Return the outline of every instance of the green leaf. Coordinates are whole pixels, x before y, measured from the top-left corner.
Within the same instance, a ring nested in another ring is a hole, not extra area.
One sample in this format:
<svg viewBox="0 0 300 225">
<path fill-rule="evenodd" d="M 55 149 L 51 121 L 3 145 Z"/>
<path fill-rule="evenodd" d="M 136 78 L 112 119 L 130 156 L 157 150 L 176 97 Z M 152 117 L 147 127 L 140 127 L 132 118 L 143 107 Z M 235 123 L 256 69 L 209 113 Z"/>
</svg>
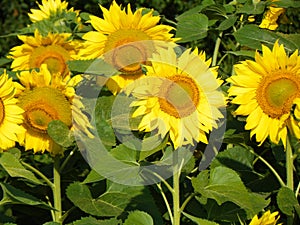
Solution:
<svg viewBox="0 0 300 225">
<path fill-rule="evenodd" d="M 192 184 L 196 192 L 201 193 L 201 202 L 208 198 L 213 199 L 220 205 L 226 202 L 232 202 L 239 206 L 246 211 L 248 218 L 252 218 L 256 214 L 269 204 L 269 201 L 265 200 L 262 196 L 254 194 L 248 191 L 241 180 L 238 174 L 233 170 L 223 166 L 219 166 L 211 169 L 210 174 L 206 171 L 201 172 L 198 176 L 192 179 Z"/>
<path fill-rule="evenodd" d="M 103 96 L 98 98 L 96 103 L 95 110 L 95 121 L 97 130 L 99 137 L 106 148 L 110 149 L 112 146 L 116 145 L 116 141 L 115 134 L 110 122 L 111 120 L 111 113 L 113 105 L 115 100 L 115 96 Z"/>
<path fill-rule="evenodd" d="M 237 20 L 238 17 L 234 15 L 229 15 L 225 20 L 221 22 L 217 29 L 223 31 L 228 29 L 232 27 L 233 27 L 233 26 Z"/>
<path fill-rule="evenodd" d="M 79 219 L 81 220 L 77 220 L 71 224 L 74 225 L 118 225 L 122 222 L 121 221 L 115 218 L 108 219 L 104 220 L 97 220 L 96 218 L 90 217 L 87 217 L 83 218 Z"/>
<path fill-rule="evenodd" d="M 255 54 L 255 51 L 251 50 L 243 50 L 239 51 L 225 51 L 225 53 L 234 54 L 232 55 L 239 56 L 244 56 L 252 58 L 254 58 Z"/>
<path fill-rule="evenodd" d="M 135 210 L 137 211 L 130 212 L 126 220 L 125 219 L 124 225 L 154 225 L 152 217 L 148 214 L 144 212 Z"/>
<path fill-rule="evenodd" d="M 97 198 L 93 198 L 89 188 L 85 185 L 76 182 L 70 185 L 69 185 L 66 192 L 67 196 L 73 203 L 76 206 L 86 213 L 96 216 L 118 216 L 126 210 L 141 210 L 149 213 L 156 220 L 156 224 L 160 224 L 159 212 L 149 191 L 145 187 L 141 186 L 129 186 L 112 183 L 108 187 L 107 191 L 102 194 Z"/>
<path fill-rule="evenodd" d="M 60 223 L 56 222 L 47 222 L 42 225 L 60 225 Z"/>
<path fill-rule="evenodd" d="M 110 152 L 114 158 L 115 158 L 120 161 L 124 163 L 126 163 L 138 166 L 140 165 L 137 162 L 138 155 L 138 151 L 128 147 L 126 144 L 126 143 L 118 145 L 115 149 L 114 147 Z M 133 143 L 129 143 L 127 144 L 131 144 Z"/>
<path fill-rule="evenodd" d="M 74 72 L 86 74 L 91 75 L 103 75 L 107 77 L 109 77 L 118 73 L 118 72 L 114 67 L 103 60 L 104 59 L 99 58 L 98 59 L 84 60 L 76 60 L 68 61 L 67 63 L 70 70 Z"/>
<path fill-rule="evenodd" d="M 49 136 L 53 139 L 54 142 L 64 147 L 68 147 L 72 145 L 74 141 L 74 138 L 68 126 L 61 121 L 59 120 L 52 120 L 48 125 L 47 131 Z"/>
<path fill-rule="evenodd" d="M 295 196 L 294 192 L 290 189 L 286 187 L 282 187 L 279 191 L 277 195 L 277 203 L 280 210 L 285 214 L 289 216 L 292 216 L 295 211 L 295 207 L 298 207 L 299 209 L 299 205 L 298 201 Z"/>
<path fill-rule="evenodd" d="M 184 217 L 185 216 L 189 219 L 196 223 L 198 225 L 219 225 L 218 223 L 204 219 L 195 217 L 184 212 L 183 213 Z"/>
<path fill-rule="evenodd" d="M 94 170 L 91 170 L 89 174 L 88 174 L 86 178 L 82 183 L 83 184 L 85 184 L 97 182 L 105 179 L 105 177 L 104 177 L 98 173 Z"/>
<path fill-rule="evenodd" d="M 14 155 L 9 152 L 5 152 L 0 155 L 0 164 L 7 173 L 12 177 L 19 177 L 27 179 L 27 180 L 36 184 L 43 184 L 32 172 L 24 168 L 24 167 L 19 160 Z"/>
<path fill-rule="evenodd" d="M 254 25 L 245 25 L 245 26 L 238 30 L 233 34 L 237 41 L 238 42 L 242 45 L 255 49 L 261 50 L 261 45 L 263 44 L 269 47 L 272 47 L 276 41 L 277 40 L 279 40 L 279 43 L 284 45 L 284 48 L 290 53 L 300 48 L 300 43 L 299 39 L 300 35 L 298 34 L 289 35 L 289 34 L 284 35 L 279 33 L 277 33 L 264 29 L 260 29 L 258 26 Z"/>
<path fill-rule="evenodd" d="M 262 14 L 264 12 L 266 3 L 267 2 L 261 1 L 256 4 L 252 4 L 254 3 L 251 1 L 249 1 L 242 6 L 244 7 L 242 7 L 237 10 L 237 13 L 244 13 L 249 15 L 256 14 Z"/>
<path fill-rule="evenodd" d="M 91 192 L 87 186 L 77 182 L 68 186 L 67 191 L 67 195 L 70 200 L 74 203 L 74 205 L 78 207 L 83 211 L 92 215 L 99 216 L 117 216 L 121 214 L 129 203 L 130 201 L 130 196 L 126 193 L 117 191 L 107 192 L 104 193 L 97 198 L 96 199 L 92 198 Z"/>
<path fill-rule="evenodd" d="M 208 26 L 208 19 L 206 15 L 196 13 L 198 14 L 193 14 L 178 18 L 176 37 L 177 38 L 182 38 L 177 43 L 181 43 L 193 41 L 205 38 L 207 36 Z"/>
<path fill-rule="evenodd" d="M 220 166 L 224 166 L 228 167 L 237 171 L 244 171 L 246 170 L 251 171 L 253 168 L 252 163 L 253 165 L 254 156 L 249 150 L 240 146 L 235 146 L 235 147 L 227 149 L 224 151 L 218 153 L 218 154 L 212 162 L 211 164 L 211 168 L 214 168 Z"/>
<path fill-rule="evenodd" d="M 21 204 L 35 206 L 46 209 L 51 210 L 53 209 L 49 206 L 49 205 L 33 196 L 8 184 L 2 183 L 0 183 L 0 185 L 2 189 L 2 196 L 3 196 L 0 202 L 0 205 L 11 204 Z"/>
</svg>

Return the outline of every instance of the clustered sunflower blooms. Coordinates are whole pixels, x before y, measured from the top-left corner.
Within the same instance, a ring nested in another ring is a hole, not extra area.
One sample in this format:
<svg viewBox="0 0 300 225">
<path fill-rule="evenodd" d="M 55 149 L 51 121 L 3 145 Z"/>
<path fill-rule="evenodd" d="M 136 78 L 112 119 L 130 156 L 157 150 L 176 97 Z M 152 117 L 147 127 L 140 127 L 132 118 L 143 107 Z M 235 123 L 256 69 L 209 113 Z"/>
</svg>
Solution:
<svg viewBox="0 0 300 225">
<path fill-rule="evenodd" d="M 52 32 L 50 28 L 47 35 L 43 35 L 39 29 L 35 29 L 33 36 L 29 35 L 21 35 L 17 37 L 24 43 L 19 46 L 12 47 L 7 58 L 13 59 L 11 66 L 12 70 L 17 72 L 18 81 L 14 82 L 8 78 L 5 72 L 1 77 L 1 106 L 2 110 L 1 119 L 1 132 L 3 132 L 0 141 L 0 149 L 7 149 L 14 146 L 17 141 L 26 150 L 33 150 L 35 153 L 48 151 L 53 155 L 62 154 L 63 148 L 52 140 L 47 131 L 49 123 L 55 120 L 59 120 L 65 124 L 71 131 L 82 132 L 89 138 L 93 138 L 93 134 L 90 131 L 91 126 L 87 116 L 83 113 L 84 107 L 79 96 L 76 95 L 75 90 L 76 85 L 83 80 L 81 75 L 73 76 L 68 67 L 67 62 L 73 60 L 81 47 L 80 41 L 74 41 L 71 33 L 66 33 Z M 63 16 L 67 13 L 79 13 L 72 8 L 67 10 L 68 3 L 60 0 L 43 0 L 42 5 L 38 4 L 40 10 L 32 9 L 29 17 L 34 24 L 40 21 Z"/>
<path fill-rule="evenodd" d="M 107 83 L 108 88 L 115 94 L 131 82 L 143 75 L 140 64 L 147 64 L 147 60 L 153 51 L 152 43 L 146 42 L 150 40 L 172 42 L 176 41 L 171 32 L 174 28 L 170 26 L 159 24 L 160 16 L 153 16 L 153 9 L 147 12 L 145 8 L 140 8 L 133 13 L 129 3 L 126 8 L 122 9 L 114 0 L 108 10 L 100 5 L 100 7 L 103 13 L 103 19 L 96 16 L 90 16 L 90 22 L 95 31 L 90 31 L 83 35 L 85 42 L 79 53 L 79 59 L 93 59 L 103 57 L 110 63 L 119 70 L 121 74 L 111 77 Z"/>
<path fill-rule="evenodd" d="M 259 219 L 257 215 L 254 216 L 249 225 L 279 225 L 281 224 L 277 224 L 277 222 L 280 217 L 278 212 L 274 212 L 272 213 L 268 210 L 269 211 L 265 212 Z"/>
<path fill-rule="evenodd" d="M 268 136 L 273 143 L 278 144 L 280 140 L 286 145 L 288 131 L 297 138 L 300 139 L 300 125 L 299 121 L 300 115 L 299 107 L 300 99 L 300 58 L 297 50 L 289 57 L 285 51 L 284 46 L 276 42 L 272 50 L 263 45 L 262 48 L 262 55 L 257 51 L 255 57 L 255 61 L 249 60 L 244 61 L 239 64 L 235 65 L 235 69 L 236 75 L 232 76 L 228 80 L 232 85 L 229 90 L 229 95 L 234 97 L 231 102 L 240 106 L 235 110 L 235 115 L 247 116 L 245 128 L 250 131 L 251 136 L 255 135 L 258 142 L 263 143 Z"/>
<path fill-rule="evenodd" d="M 127 87 L 127 92 L 133 95 L 137 99 L 130 105 L 136 108 L 132 117 L 142 116 L 138 129 L 145 132 L 156 131 L 163 139 L 168 133 L 175 149 L 182 146 L 189 145 L 195 145 L 196 142 L 208 143 L 206 134 L 210 132 L 213 128 L 217 128 L 217 121 L 223 116 L 219 109 L 225 106 L 224 96 L 218 89 L 221 83 L 217 78 L 217 68 L 209 68 L 210 64 L 210 60 L 206 61 L 204 52 L 198 53 L 197 48 L 192 52 L 188 49 L 178 58 L 173 48 L 160 48 L 151 58 L 152 66 L 145 66 L 147 76 L 136 81 Z"/>
</svg>

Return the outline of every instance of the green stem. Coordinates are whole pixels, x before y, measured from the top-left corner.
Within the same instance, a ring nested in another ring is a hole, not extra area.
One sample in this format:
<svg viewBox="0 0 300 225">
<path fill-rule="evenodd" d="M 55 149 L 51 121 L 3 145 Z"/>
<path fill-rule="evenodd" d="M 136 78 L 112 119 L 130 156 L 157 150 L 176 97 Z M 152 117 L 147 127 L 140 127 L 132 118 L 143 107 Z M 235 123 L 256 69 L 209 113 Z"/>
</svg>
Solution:
<svg viewBox="0 0 300 225">
<path fill-rule="evenodd" d="M 176 160 L 173 173 L 173 191 L 174 189 L 173 196 L 173 225 L 180 225 L 181 210 L 180 205 L 180 176 L 183 163 L 183 160 L 179 166 L 178 162 L 178 158 L 176 157 L 175 161 Z"/>
<path fill-rule="evenodd" d="M 191 200 L 198 194 L 195 193 L 193 193 L 189 195 L 185 200 L 181 206 L 180 210 L 182 211 L 180 212 L 184 211 L 184 210 L 186 206 L 189 202 Z"/>
<path fill-rule="evenodd" d="M 60 156 L 58 155 L 54 157 L 54 165 L 53 169 L 54 183 L 53 196 L 54 200 L 55 216 L 55 222 L 62 224 L 61 217 L 62 217 L 62 213 L 61 196 L 61 186 L 60 167 Z"/>
<path fill-rule="evenodd" d="M 158 183 L 156 184 L 158 188 L 159 189 L 164 201 L 167 208 L 168 213 L 171 221 L 171 224 L 173 224 L 173 215 L 171 209 L 171 208 L 167 199 L 166 195 L 165 195 L 161 186 L 161 183 Z"/>
<path fill-rule="evenodd" d="M 69 161 L 74 154 L 78 149 L 77 145 L 75 148 L 74 146 L 74 148 L 69 154 L 62 164 L 61 165 L 59 172 L 62 173 L 62 172 Z"/>
<path fill-rule="evenodd" d="M 274 168 L 262 157 L 256 153 L 252 150 L 249 151 L 253 154 L 267 166 L 275 176 L 279 182 L 282 187 L 285 187 L 286 185 L 283 180 L 282 180 L 280 176 Z"/>
<path fill-rule="evenodd" d="M 287 183 L 287 187 L 294 191 L 293 173 L 293 154 L 292 147 L 291 147 L 289 135 L 287 135 L 286 146 L 286 167 Z"/>
<path fill-rule="evenodd" d="M 54 184 L 42 173 L 34 167 L 27 163 L 23 161 L 21 161 L 22 165 L 30 170 L 36 174 L 43 179 L 52 190 L 54 189 Z"/>
<path fill-rule="evenodd" d="M 223 33 L 221 32 L 219 36 L 216 41 L 214 50 L 212 60 L 212 67 L 216 66 L 217 64 L 217 59 L 218 55 L 221 42 L 221 38 Z"/>
</svg>

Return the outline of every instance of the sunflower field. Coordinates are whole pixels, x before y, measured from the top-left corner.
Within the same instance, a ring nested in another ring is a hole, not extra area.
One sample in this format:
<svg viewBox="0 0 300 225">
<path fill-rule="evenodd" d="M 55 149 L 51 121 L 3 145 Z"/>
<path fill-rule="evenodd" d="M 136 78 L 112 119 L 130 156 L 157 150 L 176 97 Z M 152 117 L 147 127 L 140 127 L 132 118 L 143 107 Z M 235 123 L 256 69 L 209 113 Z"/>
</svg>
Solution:
<svg viewBox="0 0 300 225">
<path fill-rule="evenodd" d="M 111 0 L 1 0 L 0 8 L 0 224 L 7 225 L 226 225 L 296 225 L 300 224 L 300 105 L 300 0 L 153 0 L 149 1 Z"/>
</svg>

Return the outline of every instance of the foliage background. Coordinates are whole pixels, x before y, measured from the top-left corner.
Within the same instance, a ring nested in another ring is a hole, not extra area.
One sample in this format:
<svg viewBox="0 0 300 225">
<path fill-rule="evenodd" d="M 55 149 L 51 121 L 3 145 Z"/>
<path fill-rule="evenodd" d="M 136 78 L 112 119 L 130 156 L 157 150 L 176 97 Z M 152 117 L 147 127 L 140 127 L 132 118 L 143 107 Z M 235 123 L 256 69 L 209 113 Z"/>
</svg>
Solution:
<svg viewBox="0 0 300 225">
<path fill-rule="evenodd" d="M 269 193 L 267 197 L 270 202 L 270 210 L 278 210 L 276 198 L 280 186 L 274 177 L 261 161 L 257 161 L 253 164 L 254 159 L 253 155 L 248 154 L 247 148 L 238 147 L 230 152 L 238 159 L 243 160 L 243 166 L 235 162 L 226 162 L 222 161 L 222 157 L 228 153 L 221 154 L 211 167 L 215 168 L 221 165 L 237 170 L 241 178 L 250 191 L 263 193 Z M 1 33 L 0 44 L 0 58 L 6 55 L 11 47 L 21 44 L 14 33 L 18 30 L 25 27 L 29 22 L 27 14 L 30 8 L 36 7 L 35 1 L 25 0 L 1 0 L 0 5 L 0 12 L 1 18 L 0 29 Z M 266 158 L 274 167 L 280 175 L 285 176 L 284 157 L 282 146 L 273 146 L 269 142 L 259 147 L 249 140 L 249 132 L 243 131 L 244 121 L 238 121 L 232 118 L 230 113 L 228 113 L 228 122 L 227 132 L 224 139 L 223 150 L 237 143 L 247 146 Z M 89 185 L 93 198 L 98 196 L 106 189 L 107 181 L 99 179 L 99 177 L 94 178 L 90 173 L 90 168 L 83 159 L 80 153 L 76 152 L 71 161 L 66 167 L 62 176 L 62 190 L 66 190 L 70 183 L 78 181 L 84 181 Z M 153 1 L 141 0 L 135 1 L 122 1 L 123 6 L 130 2 L 135 7 L 143 6 L 156 9 L 163 17 L 163 22 L 172 24 L 176 17 L 184 12 L 197 6 L 204 1 L 200 0 L 189 1 L 171 0 L 155 0 Z M 52 219 L 49 214 L 42 206 L 38 208 L 31 206 L 15 205 L 10 208 L 0 207 L 0 225 L 2 221 L 9 222 L 15 215 L 16 224 L 41 224 Z M 288 8 L 286 14 L 286 18 L 282 18 L 282 22 L 277 31 L 285 33 L 300 33 L 300 8 Z M 52 158 L 47 155 L 32 155 L 29 151 L 21 154 L 25 162 L 33 164 L 42 172 L 50 178 L 52 175 Z M 152 211 L 152 215 L 156 215 L 156 222 L 162 223 L 159 213 L 165 210 L 163 202 L 160 195 L 155 187 L 149 187 L 149 192 L 145 195 L 150 199 L 136 199 L 136 203 L 142 210 L 141 202 L 145 201 L 150 205 L 158 208 Z M 10 184 L 21 189 L 26 189 L 26 192 L 33 195 L 38 198 L 46 201 L 45 196 L 51 195 L 49 189 L 44 186 L 36 186 L 22 180 L 10 178 Z M 69 6 L 98 16 L 102 15 L 99 7 L 94 7 L 99 3 L 106 7 L 110 5 L 110 1 L 105 1 L 89 0 L 85 1 L 79 0 L 69 0 Z M 205 38 L 181 44 L 187 46 L 197 46 L 201 49 L 204 49 L 210 58 L 213 54 L 213 50 L 215 42 L 219 34 L 218 30 L 211 29 Z M 71 216 L 66 219 L 65 223 L 70 223 L 83 217 L 89 217 L 92 213 L 86 213 L 76 207 L 72 207 L 74 202 L 70 202 L 70 197 L 80 185 L 75 183 L 72 187 L 74 190 L 69 187 L 69 197 L 63 192 L 64 208 L 72 208 Z M 227 60 L 224 60 L 220 66 L 220 73 L 223 78 L 230 76 L 232 69 L 232 65 L 245 56 L 228 56 Z M 219 52 L 222 54 L 228 50 L 236 51 L 231 29 L 223 37 Z M 199 215 L 205 215 L 204 210 L 195 199 L 188 208 L 189 211 Z M 190 194 L 191 182 L 186 180 L 182 185 L 186 195 Z M 4 171 L 0 171 L 0 179 L 6 181 L 7 175 Z M 231 1 L 215 0 L 217 4 L 223 5 Z M 300 171 L 299 164 L 299 156 L 295 161 L 296 170 Z M 259 24 L 262 15 L 260 13 L 254 23 Z M 128 193 L 135 191 L 138 193 L 145 190 L 127 190 Z M 295 149 L 300 149 L 296 140 L 294 144 Z M 212 212 L 210 218 L 215 218 L 218 216 Z M 225 209 L 231 209 L 233 205 L 226 205 Z M 211 211 L 219 212 L 220 208 L 215 208 Z M 15 154 L 20 155 L 21 153 L 15 148 Z M 155 196 L 154 201 L 150 197 L 149 193 Z M 216 207 L 213 201 L 207 204 Z M 73 150 L 68 148 L 66 155 Z M 230 133 L 234 130 L 239 131 L 234 134 Z M 299 172 L 295 179 L 299 181 Z M 281 215 L 282 219 L 286 219 L 285 215 Z M 185 224 L 193 224 L 186 220 Z M 227 111 L 232 111 L 233 105 Z M 130 207 L 125 210 L 130 210 L 135 209 Z M 1 65 L 9 65 L 2 62 Z M 245 167 L 246 163 L 250 167 Z M 121 218 L 126 218 L 124 214 Z M 235 224 L 239 224 L 237 219 Z M 31 185 L 32 189 L 27 187 Z M 88 208 L 86 211 L 91 212 Z M 32 216 L 33 211 L 35 216 Z"/>
</svg>

